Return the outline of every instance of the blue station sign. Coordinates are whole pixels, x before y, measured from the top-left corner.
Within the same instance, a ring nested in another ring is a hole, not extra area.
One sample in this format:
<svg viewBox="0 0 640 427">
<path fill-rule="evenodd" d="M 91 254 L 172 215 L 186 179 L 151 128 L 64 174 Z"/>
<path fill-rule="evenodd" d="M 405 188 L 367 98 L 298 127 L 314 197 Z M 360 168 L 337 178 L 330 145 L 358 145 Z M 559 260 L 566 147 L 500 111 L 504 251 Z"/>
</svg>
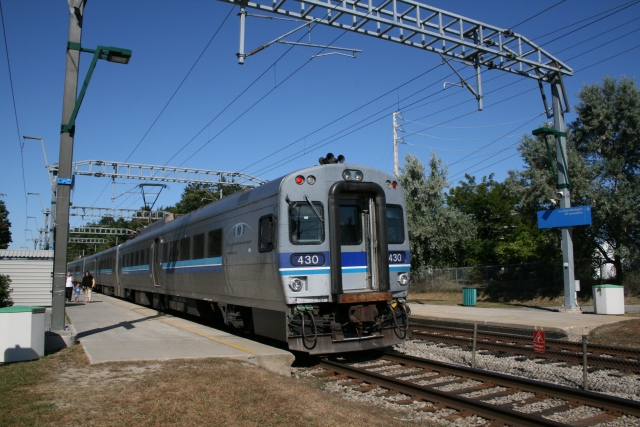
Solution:
<svg viewBox="0 0 640 427">
<path fill-rule="evenodd" d="M 538 221 L 538 228 L 556 228 L 591 225 L 592 221 L 591 212 L 591 206 L 577 206 L 579 207 L 562 208 L 558 209 L 538 211 L 537 213 Z"/>
</svg>

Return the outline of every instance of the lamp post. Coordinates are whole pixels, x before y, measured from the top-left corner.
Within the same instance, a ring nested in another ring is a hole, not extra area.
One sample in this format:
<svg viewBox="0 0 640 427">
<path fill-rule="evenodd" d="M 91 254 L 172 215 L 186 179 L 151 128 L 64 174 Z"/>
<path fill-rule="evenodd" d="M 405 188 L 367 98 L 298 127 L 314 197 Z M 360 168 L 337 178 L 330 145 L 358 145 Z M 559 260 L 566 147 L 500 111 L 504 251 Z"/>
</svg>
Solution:
<svg viewBox="0 0 640 427">
<path fill-rule="evenodd" d="M 56 216 L 54 236 L 54 259 L 51 322 L 51 331 L 56 332 L 63 331 L 65 323 L 64 312 L 65 304 L 64 300 L 69 228 L 70 193 L 73 182 L 72 171 L 74 135 L 75 131 L 75 121 L 81 104 L 94 69 L 99 59 L 126 64 L 131 56 L 131 50 L 100 46 L 94 50 L 82 48 L 80 43 L 81 39 L 83 15 L 86 0 L 70 0 L 70 16 L 67 49 L 61 132 L 56 197 Z M 78 83 L 78 73 L 80 52 L 89 52 L 94 54 L 80 93 L 76 99 Z"/>
</svg>

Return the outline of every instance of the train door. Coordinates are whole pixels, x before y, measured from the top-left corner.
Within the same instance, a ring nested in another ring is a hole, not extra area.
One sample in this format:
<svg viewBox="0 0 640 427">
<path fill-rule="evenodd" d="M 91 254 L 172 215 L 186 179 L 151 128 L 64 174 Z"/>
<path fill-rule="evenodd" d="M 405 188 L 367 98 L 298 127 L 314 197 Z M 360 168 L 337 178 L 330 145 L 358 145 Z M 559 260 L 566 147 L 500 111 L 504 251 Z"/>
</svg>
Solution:
<svg viewBox="0 0 640 427">
<path fill-rule="evenodd" d="M 163 260 L 163 247 L 161 238 L 156 238 L 152 246 L 151 251 L 151 260 L 152 266 L 151 270 L 152 280 L 155 287 L 162 287 L 164 283 L 164 275 L 162 266 Z"/>
<path fill-rule="evenodd" d="M 343 300 L 340 295 L 347 293 L 382 291 L 389 291 L 388 250 L 386 216 L 386 199 L 383 189 L 378 184 L 370 182 L 358 182 L 345 180 L 332 185 L 329 191 L 329 219 L 328 230 L 330 234 L 331 272 L 331 291 L 338 296 L 338 301 Z"/>
<path fill-rule="evenodd" d="M 342 265 L 342 286 L 344 292 L 352 292 L 372 290 L 379 290 L 379 285 L 377 243 L 377 231 L 375 226 L 376 216 L 376 206 L 371 197 L 362 196 L 358 197 L 340 197 L 339 218 L 339 231 Z"/>
</svg>

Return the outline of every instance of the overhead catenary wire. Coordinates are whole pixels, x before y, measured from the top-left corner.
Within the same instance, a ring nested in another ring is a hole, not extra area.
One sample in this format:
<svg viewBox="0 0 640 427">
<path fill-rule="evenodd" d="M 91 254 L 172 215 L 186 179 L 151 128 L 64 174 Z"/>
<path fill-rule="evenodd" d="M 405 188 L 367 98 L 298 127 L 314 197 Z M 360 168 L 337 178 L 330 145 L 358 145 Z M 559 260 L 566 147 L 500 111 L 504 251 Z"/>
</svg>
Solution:
<svg viewBox="0 0 640 427">
<path fill-rule="evenodd" d="M 297 142 L 304 140 L 306 141 L 306 138 L 310 135 L 306 135 L 306 136 L 299 139 L 281 148 L 267 156 L 243 169 L 244 170 L 255 165 L 256 164 L 261 162 L 279 152 L 291 146 Z M 189 157 L 191 158 L 198 152 L 207 145 L 221 133 L 219 133 L 211 139 L 208 139 L 207 143 L 200 148 L 193 154 Z M 230 125 L 234 123 L 238 120 L 240 116 L 239 116 L 223 130 L 226 130 Z M 251 107 L 252 109 L 255 104 L 246 110 L 241 114 L 245 114 Z M 264 172 L 264 167 L 263 169 L 258 172 Z M 324 128 L 329 125 L 326 125 L 321 128 Z M 334 121 L 330 123 L 334 123 Z M 294 71 L 297 72 L 298 70 Z"/>
<path fill-rule="evenodd" d="M 272 88 L 265 94 L 243 111 L 225 127 L 218 132 L 218 133 L 208 140 L 190 156 L 181 163 L 181 165 L 189 160 L 215 139 L 246 114 L 254 108 L 271 94 L 284 83 L 299 72 L 310 63 L 311 59 L 309 59 Z M 278 62 L 296 46 L 291 44 L 290 46 L 281 57 L 276 60 L 269 69 L 274 66 Z M 347 33 L 347 30 L 345 30 L 332 40 L 328 45 L 332 45 Z M 339 6 L 339 3 L 335 3 L 337 4 L 331 9 L 327 11 L 327 16 L 329 16 L 333 10 Z M 309 22 L 310 30 L 319 24 L 314 22 Z M 303 34 L 298 40 L 298 42 L 306 36 Z M 219 115 L 218 114 L 207 126 L 211 124 Z M 328 48 L 324 47 L 319 50 L 322 52 Z M 369 12 L 370 14 L 374 12 Z"/>
<path fill-rule="evenodd" d="M 256 163 L 258 163 L 265 160 L 266 159 L 275 154 L 278 152 L 281 152 L 281 150 L 283 150 L 296 143 L 297 142 L 301 142 L 299 141 L 304 140 L 304 138 L 301 138 L 297 141 L 295 141 L 284 147 L 279 149 L 280 151 L 277 151 L 276 153 L 272 153 L 272 154 L 262 159 L 257 162 Z M 332 122 L 329 124 L 324 126 L 328 126 L 332 124 L 333 122 Z M 248 167 L 252 167 L 255 163 L 254 164 L 253 164 Z M 211 139 L 212 141 L 215 137 Z M 356 122 L 359 123 L 363 123 L 361 122 Z M 629 3 L 633 3 L 635 2 L 631 2 Z M 190 158 L 194 156 L 192 154 L 192 156 Z"/>
<path fill-rule="evenodd" d="M 21 143 L 21 135 L 15 98 L 15 93 L 11 68 L 11 65 L 7 40 L 6 30 L 1 0 L 0 1 L 0 20 L 2 24 L 3 39 L 5 48 L 5 52 L 7 64 L 9 81 L 11 90 L 11 95 L 13 110 L 13 114 L 15 122 L 17 140 L 20 147 L 20 153 L 21 163 L 20 165 L 25 207 L 25 216 L 27 216 L 28 208 L 26 183 L 24 161 L 24 139 Z"/>
</svg>

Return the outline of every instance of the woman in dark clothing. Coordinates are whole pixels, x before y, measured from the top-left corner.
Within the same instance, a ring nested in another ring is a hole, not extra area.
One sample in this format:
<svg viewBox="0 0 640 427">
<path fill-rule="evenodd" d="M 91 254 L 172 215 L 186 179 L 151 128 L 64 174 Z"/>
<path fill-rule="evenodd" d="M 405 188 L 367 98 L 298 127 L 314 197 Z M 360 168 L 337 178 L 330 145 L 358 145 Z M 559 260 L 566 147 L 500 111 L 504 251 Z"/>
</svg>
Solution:
<svg viewBox="0 0 640 427">
<path fill-rule="evenodd" d="M 90 303 L 91 297 L 92 288 L 95 287 L 95 283 L 93 277 L 90 273 L 89 271 L 85 271 L 85 276 L 83 277 L 82 284 L 83 288 L 85 291 L 86 299 L 85 303 Z"/>
</svg>

